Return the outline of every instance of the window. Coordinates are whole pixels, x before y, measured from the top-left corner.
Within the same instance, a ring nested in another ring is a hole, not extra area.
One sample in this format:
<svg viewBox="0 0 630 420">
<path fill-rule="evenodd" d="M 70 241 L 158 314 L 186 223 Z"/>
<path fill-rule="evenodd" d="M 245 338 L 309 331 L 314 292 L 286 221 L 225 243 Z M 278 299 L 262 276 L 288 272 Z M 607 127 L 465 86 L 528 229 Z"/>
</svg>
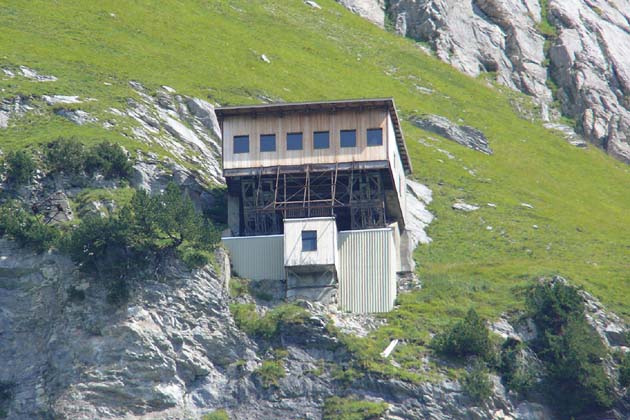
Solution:
<svg viewBox="0 0 630 420">
<path fill-rule="evenodd" d="M 352 147 L 356 147 L 356 130 L 341 130 L 340 135 L 340 146 L 343 148 Z"/>
<path fill-rule="evenodd" d="M 367 146 L 379 146 L 383 144 L 382 132 L 382 128 L 377 128 L 373 129 L 368 129 L 367 132 Z"/>
<path fill-rule="evenodd" d="M 275 134 L 267 134 L 263 135 L 260 135 L 260 151 L 263 152 L 271 152 L 276 151 L 276 138 Z"/>
<path fill-rule="evenodd" d="M 303 146 L 302 145 L 303 136 L 301 132 L 297 133 L 287 133 L 287 150 L 302 150 Z"/>
<path fill-rule="evenodd" d="M 245 153 L 249 153 L 249 136 L 247 135 L 242 135 L 240 136 L 234 136 L 234 145 L 233 143 L 234 148 L 233 150 L 234 154 Z"/>
<path fill-rule="evenodd" d="M 330 144 L 330 139 L 329 132 L 327 131 L 321 131 L 319 132 L 314 132 L 313 135 L 313 143 L 314 149 L 325 149 L 329 148 Z"/>
<path fill-rule="evenodd" d="M 309 251 L 317 251 L 317 231 L 302 231 L 302 252 Z"/>
</svg>

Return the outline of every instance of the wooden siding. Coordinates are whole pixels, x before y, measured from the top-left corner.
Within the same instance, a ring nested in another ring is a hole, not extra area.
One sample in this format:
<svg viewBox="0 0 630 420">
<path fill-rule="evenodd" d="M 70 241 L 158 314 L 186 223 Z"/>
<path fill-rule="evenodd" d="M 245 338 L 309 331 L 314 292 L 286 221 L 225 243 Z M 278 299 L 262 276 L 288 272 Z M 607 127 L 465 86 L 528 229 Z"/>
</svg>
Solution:
<svg viewBox="0 0 630 420">
<path fill-rule="evenodd" d="M 389 112 L 385 109 L 370 109 L 360 111 L 354 110 L 348 111 L 300 113 L 290 113 L 285 116 L 265 115 L 254 117 L 248 115 L 227 117 L 223 122 L 224 154 L 224 169 L 251 168 L 285 165 L 297 165 L 362 161 L 384 161 L 389 159 L 388 144 L 395 148 L 396 143 L 388 126 Z M 357 146 L 352 148 L 340 148 L 340 130 L 357 129 Z M 313 149 L 313 135 L 314 131 L 330 131 L 330 147 L 326 149 Z M 249 153 L 233 154 L 233 137 L 239 135 L 249 135 L 250 146 Z M 303 150 L 286 150 L 286 134 L 295 132 L 303 132 Z M 260 134 L 276 134 L 276 152 L 260 152 Z M 383 145 L 367 147 L 367 132 L 368 128 L 383 128 Z"/>
</svg>

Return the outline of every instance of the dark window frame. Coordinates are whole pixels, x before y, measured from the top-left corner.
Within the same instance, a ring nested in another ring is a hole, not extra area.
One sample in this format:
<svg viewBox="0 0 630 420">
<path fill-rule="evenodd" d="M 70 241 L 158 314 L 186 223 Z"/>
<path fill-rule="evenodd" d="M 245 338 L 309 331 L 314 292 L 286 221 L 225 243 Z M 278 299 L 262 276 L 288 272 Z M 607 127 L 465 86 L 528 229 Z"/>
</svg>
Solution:
<svg viewBox="0 0 630 420">
<path fill-rule="evenodd" d="M 302 252 L 308 252 L 317 251 L 317 230 L 303 230 L 301 233 L 302 248 Z"/>
<path fill-rule="evenodd" d="M 366 136 L 367 146 L 369 147 L 382 146 L 383 144 L 383 129 L 381 128 L 368 128 L 366 132 Z M 374 143 L 371 139 L 370 133 L 378 132 L 380 135 L 377 143 Z"/>
<path fill-rule="evenodd" d="M 292 151 L 303 150 L 303 132 L 291 132 L 286 134 L 286 143 L 287 151 Z M 292 146 L 291 147 L 290 136 L 296 136 L 299 135 L 299 148 Z"/>
<path fill-rule="evenodd" d="M 233 137 L 233 153 L 236 154 L 241 154 L 248 153 L 250 152 L 250 148 L 249 135 L 236 135 L 234 136 Z M 240 147 L 236 147 L 239 143 L 237 142 L 242 140 L 246 140 L 246 146 L 247 147 L 240 151 Z"/>
<path fill-rule="evenodd" d="M 313 132 L 313 146 L 314 150 L 318 150 L 329 149 L 330 147 L 330 131 L 317 131 Z M 318 147 L 317 139 L 319 134 L 320 135 L 324 135 L 322 134 L 326 134 L 326 146 L 324 147 L 320 145 Z"/>
<path fill-rule="evenodd" d="M 277 150 L 276 143 L 276 136 L 275 132 L 270 134 L 261 134 L 260 137 L 260 151 L 263 152 L 274 152 Z M 273 140 L 273 147 L 272 149 L 266 148 L 263 147 L 264 144 L 263 139 L 268 139 L 270 138 L 274 139 Z"/>
<path fill-rule="evenodd" d="M 345 130 L 340 130 L 340 147 L 343 148 L 352 148 L 357 147 L 357 130 L 355 129 L 349 129 Z M 348 144 L 344 144 L 344 134 L 350 134 L 351 132 L 354 136 L 352 145 Z"/>
</svg>

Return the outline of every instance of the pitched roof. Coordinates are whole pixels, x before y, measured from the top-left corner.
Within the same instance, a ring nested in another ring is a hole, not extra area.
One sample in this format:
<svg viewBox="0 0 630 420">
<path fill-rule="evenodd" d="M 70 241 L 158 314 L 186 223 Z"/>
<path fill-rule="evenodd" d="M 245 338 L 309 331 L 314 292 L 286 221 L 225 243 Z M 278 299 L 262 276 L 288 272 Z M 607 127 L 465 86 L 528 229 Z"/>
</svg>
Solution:
<svg viewBox="0 0 630 420">
<path fill-rule="evenodd" d="M 324 101 L 284 103 L 276 103 L 223 107 L 215 109 L 216 117 L 221 121 L 228 117 L 246 115 L 282 114 L 295 112 L 336 111 L 353 109 L 380 108 L 385 108 L 388 110 L 392 120 L 398 148 L 405 170 L 409 173 L 412 171 L 412 167 L 400 125 L 400 121 L 396 110 L 393 98 L 377 98 L 373 99 L 359 99 Z"/>
</svg>

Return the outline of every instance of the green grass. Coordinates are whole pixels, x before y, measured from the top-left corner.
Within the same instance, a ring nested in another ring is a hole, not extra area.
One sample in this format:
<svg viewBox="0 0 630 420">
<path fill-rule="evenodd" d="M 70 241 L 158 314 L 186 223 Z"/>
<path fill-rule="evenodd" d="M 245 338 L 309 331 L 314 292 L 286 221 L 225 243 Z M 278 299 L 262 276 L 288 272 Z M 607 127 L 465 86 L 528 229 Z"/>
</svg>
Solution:
<svg viewBox="0 0 630 420">
<path fill-rule="evenodd" d="M 84 108 L 98 117 L 108 116 L 108 107 L 126 108 L 126 98 L 136 96 L 127 81 L 138 80 L 151 92 L 162 85 L 171 86 L 181 93 L 225 104 L 259 103 L 261 95 L 288 101 L 393 96 L 404 118 L 417 113 L 439 114 L 483 130 L 496 154 L 490 157 L 461 147 L 402 122 L 417 179 L 434 190 L 434 201 L 429 209 L 437 216 L 428 231 L 434 242 L 419 247 L 414 254 L 424 289 L 400 296 L 400 308 L 387 316 L 390 324 L 359 343 L 357 351 L 373 362 L 392 337 L 407 339 L 393 354 L 407 372 L 417 372 L 428 338 L 473 307 L 486 318 L 523 308 L 520 292 L 537 276 L 558 272 L 589 291 L 626 319 L 630 318 L 630 257 L 630 169 L 592 147 L 586 150 L 571 147 L 559 135 L 516 115 L 511 104 L 516 95 L 466 76 L 420 51 L 414 42 L 394 36 L 348 12 L 332 0 L 319 0 L 322 10 L 311 9 L 300 0 L 245 1 L 143 0 L 122 3 L 111 1 L 94 2 L 83 0 L 50 2 L 37 0 L 27 2 L 9 1 L 0 17 L 0 66 L 15 68 L 20 63 L 60 78 L 56 83 L 35 83 L 20 78 L 0 79 L 1 97 L 19 94 L 72 94 L 98 99 Z M 149 148 L 125 137 L 131 124 L 121 121 L 119 130 L 105 131 L 97 125 L 77 126 L 47 112 L 28 115 L 1 132 L 3 151 L 46 142 L 61 135 L 81 137 L 86 142 L 108 139 L 132 148 Z M 479 211 L 459 214 L 450 208 L 457 198 L 482 205 Z M 435 94 L 422 94 L 415 86 L 433 89 Z M 259 60 L 262 53 L 271 58 L 271 65 Z M 452 153 L 456 159 L 448 159 L 438 148 Z M 533 210 L 519 205 L 523 202 L 533 205 Z M 484 205 L 489 202 L 498 204 L 495 209 Z"/>
<path fill-rule="evenodd" d="M 327 398 L 324 404 L 323 417 L 324 420 L 371 420 L 379 419 L 388 410 L 388 403 L 375 402 L 360 400 L 354 397 L 345 398 L 335 397 Z"/>
</svg>

